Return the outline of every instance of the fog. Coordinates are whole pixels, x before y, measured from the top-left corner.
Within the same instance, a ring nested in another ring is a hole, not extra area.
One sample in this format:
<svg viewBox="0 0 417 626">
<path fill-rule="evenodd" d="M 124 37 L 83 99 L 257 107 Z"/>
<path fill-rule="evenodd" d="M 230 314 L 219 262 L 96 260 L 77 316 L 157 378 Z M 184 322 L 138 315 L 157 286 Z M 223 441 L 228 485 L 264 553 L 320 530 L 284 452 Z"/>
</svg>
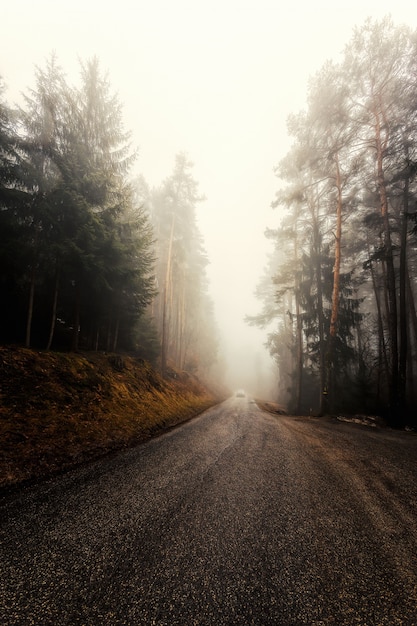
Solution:
<svg viewBox="0 0 417 626">
<path fill-rule="evenodd" d="M 280 215 L 269 207 L 279 186 L 272 169 L 290 148 L 285 126 L 288 115 L 303 108 L 309 79 L 329 57 L 337 60 L 355 25 L 359 25 L 369 16 L 378 18 L 390 13 L 396 21 L 417 26 L 417 9 L 398 2 L 350 2 L 346 5 L 306 2 L 286 4 L 264 0 L 226 0 L 211 2 L 194 1 L 121 0 L 117 3 L 73 0 L 69 2 L 17 0 L 2 8 L 1 73 L 8 87 L 7 98 L 15 102 L 34 82 L 34 66 L 42 66 L 53 51 L 70 80 L 77 80 L 80 61 L 97 55 L 124 107 L 125 128 L 132 132 L 132 143 L 139 148 L 132 175 L 142 174 L 150 186 L 157 186 L 172 171 L 175 155 L 183 150 L 194 163 L 194 177 L 206 199 L 198 206 L 198 222 L 210 262 L 208 274 L 222 346 L 227 382 L 232 388 L 243 387 L 256 394 L 273 395 L 275 370 L 264 345 L 267 332 L 249 327 L 243 319 L 261 308 L 253 294 L 266 262 L 269 244 L 264 236 L 265 228 L 278 226 Z"/>
</svg>

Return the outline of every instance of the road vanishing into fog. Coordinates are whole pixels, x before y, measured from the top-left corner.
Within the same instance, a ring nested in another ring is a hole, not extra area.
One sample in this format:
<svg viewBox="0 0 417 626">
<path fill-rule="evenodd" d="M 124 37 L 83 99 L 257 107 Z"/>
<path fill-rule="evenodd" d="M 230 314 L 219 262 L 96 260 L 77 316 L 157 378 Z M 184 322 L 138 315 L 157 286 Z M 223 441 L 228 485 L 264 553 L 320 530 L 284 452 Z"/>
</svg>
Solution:
<svg viewBox="0 0 417 626">
<path fill-rule="evenodd" d="M 0 618 L 1 625 L 73 626 L 118 625 L 146 626 L 297 625 L 417 625 L 417 435 L 319 419 L 276 416 L 263 412 L 249 398 L 231 398 L 197 418 L 149 442 L 42 483 L 6 493 L 1 497 Z"/>
</svg>

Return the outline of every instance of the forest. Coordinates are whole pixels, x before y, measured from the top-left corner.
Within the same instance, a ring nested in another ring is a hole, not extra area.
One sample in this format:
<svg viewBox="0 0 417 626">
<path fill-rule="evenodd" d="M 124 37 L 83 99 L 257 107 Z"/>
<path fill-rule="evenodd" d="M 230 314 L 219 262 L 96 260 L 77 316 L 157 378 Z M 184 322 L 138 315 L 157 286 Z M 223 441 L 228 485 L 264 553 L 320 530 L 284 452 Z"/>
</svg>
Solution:
<svg viewBox="0 0 417 626">
<path fill-rule="evenodd" d="M 124 128 L 122 107 L 96 57 L 80 64 L 80 85 L 70 85 L 54 53 L 42 68 L 35 67 L 34 87 L 24 94 L 24 106 L 11 105 L 6 102 L 4 81 L 0 81 L 0 287 L 3 305 L 0 311 L 0 343 L 49 350 L 123 351 L 149 360 L 166 374 L 169 367 L 206 374 L 217 357 L 217 337 L 212 304 L 208 295 L 206 274 L 207 258 L 196 222 L 195 206 L 202 199 L 192 172 L 193 165 L 185 154 L 177 154 L 172 172 L 157 188 L 150 189 L 143 177 L 132 177 L 131 169 L 137 155 Z"/>
<path fill-rule="evenodd" d="M 277 229 L 268 229 L 265 234 L 272 246 L 267 268 L 257 287 L 257 296 L 262 303 L 262 312 L 248 319 L 248 323 L 269 329 L 268 346 L 279 372 L 279 398 L 295 413 L 324 414 L 342 412 L 384 415 L 394 427 L 416 423 L 417 345 L 416 299 L 417 295 L 417 184 L 417 32 L 405 26 L 395 26 L 388 17 L 378 22 L 369 19 L 360 27 L 355 28 L 338 63 L 329 61 L 309 80 L 305 109 L 288 117 L 287 126 L 292 142 L 290 149 L 274 170 L 280 185 L 271 207 L 281 209 L 284 215 Z"/>
<path fill-rule="evenodd" d="M 255 291 L 263 307 L 258 315 L 247 317 L 247 323 L 267 329 L 267 346 L 278 370 L 277 400 L 295 414 L 362 413 L 384 415 L 393 426 L 415 425 L 417 402 L 417 32 L 386 18 L 379 22 L 369 19 L 354 31 L 338 62 L 329 61 L 309 80 L 305 109 L 288 117 L 287 128 L 293 145 L 274 169 L 279 185 L 271 207 L 281 212 L 277 228 L 265 231 L 271 247 L 267 268 Z M 171 174 L 152 189 L 143 177 L 130 174 L 137 155 L 123 126 L 122 107 L 96 57 L 80 64 L 80 84 L 70 85 L 54 54 L 42 68 L 35 68 L 34 87 L 24 94 L 24 106 L 10 105 L 5 98 L 5 86 L 0 80 L 0 286 L 3 305 L 0 311 L 0 343 L 21 345 L 38 349 L 124 351 L 149 360 L 165 374 L 172 367 L 206 376 L 217 359 L 218 335 L 206 272 L 208 260 L 196 219 L 196 209 L 203 198 L 187 154 L 177 153 Z"/>
</svg>

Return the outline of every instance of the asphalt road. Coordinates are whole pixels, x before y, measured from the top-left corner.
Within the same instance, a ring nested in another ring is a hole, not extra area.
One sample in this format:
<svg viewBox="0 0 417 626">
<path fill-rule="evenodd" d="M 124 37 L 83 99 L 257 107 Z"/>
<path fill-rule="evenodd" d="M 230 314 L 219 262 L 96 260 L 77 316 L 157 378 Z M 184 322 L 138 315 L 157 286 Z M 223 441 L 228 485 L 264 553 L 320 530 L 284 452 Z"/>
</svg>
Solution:
<svg viewBox="0 0 417 626">
<path fill-rule="evenodd" d="M 244 625 L 417 625 L 417 435 L 316 419 L 274 416 L 261 411 L 248 398 L 232 398 L 198 418 L 150 442 L 43 483 L 3 495 L 0 501 L 1 529 L 0 578 L 0 621 L 1 625 L 71 626 L 118 625 L 199 626 Z"/>
</svg>

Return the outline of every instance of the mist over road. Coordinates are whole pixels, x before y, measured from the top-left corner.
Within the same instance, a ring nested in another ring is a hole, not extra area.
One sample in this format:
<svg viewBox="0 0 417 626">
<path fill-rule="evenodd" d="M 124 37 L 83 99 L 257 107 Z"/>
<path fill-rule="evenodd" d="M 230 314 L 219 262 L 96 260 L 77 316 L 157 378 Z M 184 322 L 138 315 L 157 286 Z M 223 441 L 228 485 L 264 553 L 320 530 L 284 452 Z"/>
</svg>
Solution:
<svg viewBox="0 0 417 626">
<path fill-rule="evenodd" d="M 0 499 L 1 531 L 0 574 L 0 623 L 7 625 L 156 625 L 160 626 L 223 625 L 372 625 L 417 624 L 417 438 L 414 434 L 367 428 L 350 424 L 264 414 L 249 398 L 231 398 L 224 403 L 159 438 L 44 483 L 7 494 Z"/>
</svg>

